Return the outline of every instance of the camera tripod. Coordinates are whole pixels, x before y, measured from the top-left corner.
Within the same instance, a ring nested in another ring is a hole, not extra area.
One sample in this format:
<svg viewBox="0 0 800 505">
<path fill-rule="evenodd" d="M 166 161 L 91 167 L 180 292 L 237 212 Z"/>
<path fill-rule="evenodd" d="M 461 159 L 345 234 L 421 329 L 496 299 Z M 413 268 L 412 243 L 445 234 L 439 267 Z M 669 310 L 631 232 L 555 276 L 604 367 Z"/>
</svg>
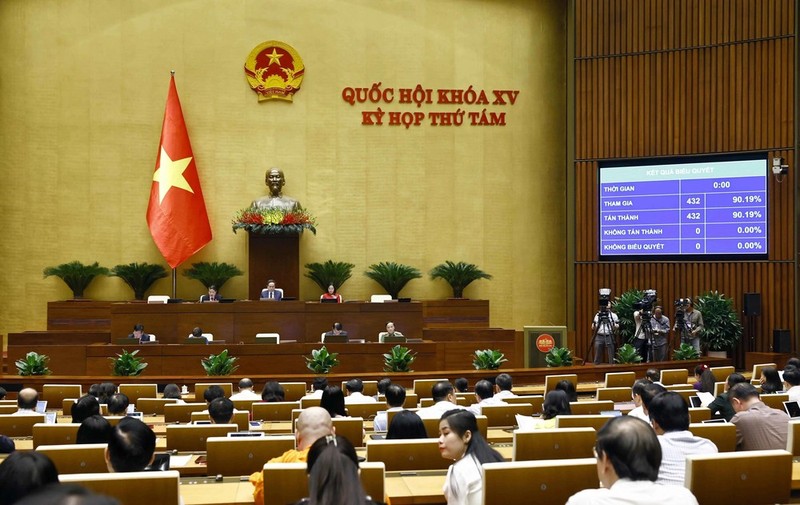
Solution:
<svg viewBox="0 0 800 505">
<path fill-rule="evenodd" d="M 642 319 L 639 329 L 634 337 L 634 341 L 638 340 L 640 335 L 644 334 L 644 342 L 645 350 L 643 358 L 644 362 L 652 362 L 653 360 L 654 336 L 651 324 L 651 317 L 649 313 L 645 313 L 648 317 L 642 317 L 641 313 L 639 314 Z"/>
<path fill-rule="evenodd" d="M 596 354 L 595 343 L 598 336 L 605 339 L 607 336 L 599 334 L 601 328 L 606 328 L 610 338 L 614 339 L 614 326 L 613 319 L 608 310 L 600 310 L 595 315 L 597 321 L 589 347 L 589 351 L 585 361 L 589 363 L 589 356 L 597 358 Z M 611 354 L 609 358 L 613 364 L 613 351 L 607 348 L 606 352 Z M 616 347 L 615 344 L 612 348 Z"/>
</svg>

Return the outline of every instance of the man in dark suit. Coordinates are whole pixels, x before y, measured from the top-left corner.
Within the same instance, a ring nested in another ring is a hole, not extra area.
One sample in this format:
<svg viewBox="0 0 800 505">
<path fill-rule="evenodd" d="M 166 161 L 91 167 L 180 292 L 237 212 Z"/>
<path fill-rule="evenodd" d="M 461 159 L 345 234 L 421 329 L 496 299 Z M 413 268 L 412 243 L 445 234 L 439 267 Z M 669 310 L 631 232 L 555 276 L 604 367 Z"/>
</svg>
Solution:
<svg viewBox="0 0 800 505">
<path fill-rule="evenodd" d="M 144 333 L 143 328 L 144 330 L 143 324 L 137 323 L 133 328 L 133 332 L 128 335 L 128 338 L 136 339 L 140 342 L 147 342 L 151 340 L 152 336 L 148 334 Z"/>
<path fill-rule="evenodd" d="M 208 288 L 208 294 L 200 296 L 200 303 L 213 302 L 219 302 L 222 297 L 217 292 L 216 285 L 210 285 Z"/>
<path fill-rule="evenodd" d="M 263 289 L 260 296 L 261 300 L 280 301 L 282 298 L 282 292 L 276 289 L 274 280 L 270 279 L 268 282 L 267 288 Z"/>
<path fill-rule="evenodd" d="M 347 331 L 344 331 L 341 323 L 337 322 L 333 324 L 332 329 L 324 334 L 323 343 L 327 337 L 341 335 L 339 336 L 347 337 Z"/>
</svg>

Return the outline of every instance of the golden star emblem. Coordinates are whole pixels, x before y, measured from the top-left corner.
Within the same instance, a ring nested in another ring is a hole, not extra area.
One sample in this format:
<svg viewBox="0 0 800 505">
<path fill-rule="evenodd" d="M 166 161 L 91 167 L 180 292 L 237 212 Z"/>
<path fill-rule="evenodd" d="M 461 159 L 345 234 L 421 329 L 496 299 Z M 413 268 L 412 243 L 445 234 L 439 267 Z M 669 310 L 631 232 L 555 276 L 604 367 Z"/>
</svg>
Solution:
<svg viewBox="0 0 800 505">
<path fill-rule="evenodd" d="M 176 187 L 187 191 L 193 194 L 193 190 L 183 175 L 183 173 L 186 169 L 193 158 L 189 157 L 173 161 L 166 152 L 162 146 L 160 155 L 159 168 L 154 172 L 153 181 L 158 182 L 159 186 L 159 204 L 161 204 L 168 191 L 173 187 Z"/>
<path fill-rule="evenodd" d="M 276 48 L 273 48 L 273 50 L 271 54 L 266 54 L 269 58 L 268 66 L 273 64 L 274 63 L 278 65 L 280 65 L 280 58 L 285 55 L 277 52 Z"/>
</svg>

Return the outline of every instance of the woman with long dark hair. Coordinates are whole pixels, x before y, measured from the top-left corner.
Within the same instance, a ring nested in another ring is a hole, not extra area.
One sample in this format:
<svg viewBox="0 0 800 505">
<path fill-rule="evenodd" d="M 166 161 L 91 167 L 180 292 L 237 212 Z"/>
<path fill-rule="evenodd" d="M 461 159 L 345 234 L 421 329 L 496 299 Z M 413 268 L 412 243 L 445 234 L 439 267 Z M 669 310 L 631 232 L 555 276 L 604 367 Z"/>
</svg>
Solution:
<svg viewBox="0 0 800 505">
<path fill-rule="evenodd" d="M 471 412 L 461 409 L 454 409 L 444 413 L 440 419 L 439 432 L 439 449 L 443 458 L 450 459 L 456 461 L 449 467 L 443 491 L 448 505 L 480 505 L 482 497 L 482 477 L 481 464 L 492 462 L 502 462 L 503 458 L 499 453 L 490 447 L 478 429 L 476 417 Z"/>
<path fill-rule="evenodd" d="M 364 491 L 359 477 L 357 456 L 354 447 L 345 437 L 330 435 L 318 439 L 309 449 L 307 460 L 307 465 L 309 492 L 309 497 L 299 501 L 296 505 L 378 505 Z"/>
<path fill-rule="evenodd" d="M 550 429 L 556 427 L 556 417 L 560 415 L 571 415 L 571 410 L 568 396 L 566 392 L 559 390 L 551 390 L 545 397 L 542 409 L 542 421 L 534 425 L 534 429 Z"/>
<path fill-rule="evenodd" d="M 760 379 L 761 385 L 761 394 L 774 394 L 783 391 L 783 384 L 776 368 L 774 367 L 766 367 L 762 369 L 762 374 Z"/>
<path fill-rule="evenodd" d="M 320 404 L 321 407 L 327 410 L 332 418 L 348 416 L 345 406 L 344 395 L 342 389 L 337 386 L 327 386 L 323 391 Z"/>
</svg>

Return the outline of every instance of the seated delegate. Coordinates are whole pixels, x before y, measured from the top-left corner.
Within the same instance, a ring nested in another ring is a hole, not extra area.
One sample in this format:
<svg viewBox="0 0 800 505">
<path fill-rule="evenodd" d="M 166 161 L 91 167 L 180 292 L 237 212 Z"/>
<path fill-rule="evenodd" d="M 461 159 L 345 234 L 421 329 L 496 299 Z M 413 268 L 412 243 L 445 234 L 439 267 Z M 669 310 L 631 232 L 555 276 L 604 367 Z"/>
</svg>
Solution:
<svg viewBox="0 0 800 505">
<path fill-rule="evenodd" d="M 320 301 L 325 300 L 334 300 L 338 303 L 342 303 L 342 299 L 341 295 L 337 293 L 334 285 L 330 284 L 327 289 L 327 291 L 320 296 Z"/>
<path fill-rule="evenodd" d="M 379 338 L 379 342 L 384 343 L 387 337 L 397 337 L 404 338 L 404 335 L 400 332 L 395 330 L 394 322 L 389 321 L 386 326 L 386 331 L 380 332 L 378 336 Z"/>
<path fill-rule="evenodd" d="M 271 279 L 268 282 L 267 287 L 261 291 L 260 298 L 261 300 L 280 301 L 282 298 L 282 291 L 276 288 L 275 281 Z"/>
<path fill-rule="evenodd" d="M 202 303 L 213 302 L 218 302 L 223 298 L 218 293 L 215 285 L 208 286 L 208 293 L 201 296 L 199 301 Z"/>
<path fill-rule="evenodd" d="M 152 340 L 152 336 L 143 332 L 144 328 L 142 324 L 138 323 L 133 328 L 133 332 L 128 335 L 128 338 L 136 339 L 140 342 L 147 342 Z"/>
<path fill-rule="evenodd" d="M 323 334 L 321 341 L 324 343 L 326 338 L 330 336 L 340 336 L 347 337 L 348 335 L 347 331 L 343 330 L 342 324 L 338 322 L 335 322 L 331 330 Z"/>
</svg>

